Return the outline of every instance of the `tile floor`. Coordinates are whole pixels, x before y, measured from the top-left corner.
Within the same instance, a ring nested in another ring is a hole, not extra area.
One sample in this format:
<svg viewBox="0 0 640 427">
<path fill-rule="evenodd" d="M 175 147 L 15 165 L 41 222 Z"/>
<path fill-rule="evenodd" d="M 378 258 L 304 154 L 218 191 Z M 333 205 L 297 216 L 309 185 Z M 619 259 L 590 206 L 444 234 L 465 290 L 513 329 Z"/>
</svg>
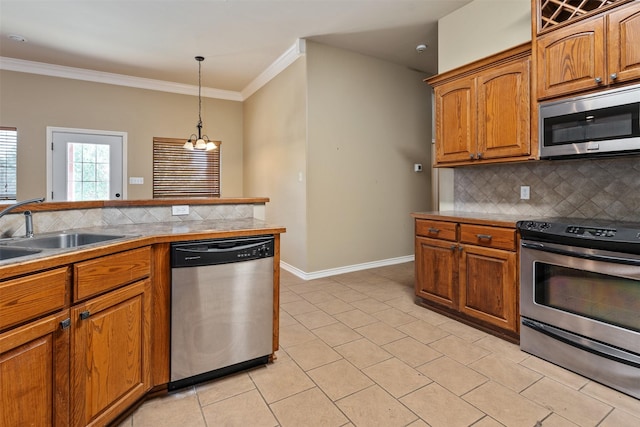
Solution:
<svg viewBox="0 0 640 427">
<path fill-rule="evenodd" d="M 119 427 L 308 426 L 433 426 L 517 427 L 584 426 L 617 427 L 640 426 L 640 401 L 522 352 L 517 346 L 415 305 L 413 293 L 413 262 L 307 281 L 282 271 L 280 348 L 275 363 L 146 401 Z"/>
</svg>

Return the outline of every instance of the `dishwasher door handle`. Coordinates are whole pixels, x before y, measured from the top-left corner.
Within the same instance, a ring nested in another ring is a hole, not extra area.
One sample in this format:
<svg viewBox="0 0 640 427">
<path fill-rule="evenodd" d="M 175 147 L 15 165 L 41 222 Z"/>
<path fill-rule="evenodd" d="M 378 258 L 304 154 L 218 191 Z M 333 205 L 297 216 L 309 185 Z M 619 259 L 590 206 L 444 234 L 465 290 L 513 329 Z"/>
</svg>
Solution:
<svg viewBox="0 0 640 427">
<path fill-rule="evenodd" d="M 206 253 L 224 253 L 248 249 L 262 246 L 267 242 L 261 241 L 261 242 L 239 245 L 224 244 L 224 243 L 213 245 L 205 245 L 189 247 L 176 247 L 175 250 L 180 252 L 189 253 L 199 254 Z"/>
</svg>

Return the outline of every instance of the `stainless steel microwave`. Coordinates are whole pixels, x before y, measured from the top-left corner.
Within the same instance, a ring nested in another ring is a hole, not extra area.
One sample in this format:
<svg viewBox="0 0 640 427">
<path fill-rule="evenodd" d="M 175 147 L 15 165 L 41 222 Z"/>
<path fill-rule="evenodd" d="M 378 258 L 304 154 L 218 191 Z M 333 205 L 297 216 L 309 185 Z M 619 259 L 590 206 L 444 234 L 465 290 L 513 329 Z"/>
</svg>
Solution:
<svg viewBox="0 0 640 427">
<path fill-rule="evenodd" d="M 618 155 L 635 153 L 640 154 L 640 84 L 561 100 L 541 103 L 539 107 L 539 127 L 540 157 L 548 159 L 570 157 Z"/>
</svg>

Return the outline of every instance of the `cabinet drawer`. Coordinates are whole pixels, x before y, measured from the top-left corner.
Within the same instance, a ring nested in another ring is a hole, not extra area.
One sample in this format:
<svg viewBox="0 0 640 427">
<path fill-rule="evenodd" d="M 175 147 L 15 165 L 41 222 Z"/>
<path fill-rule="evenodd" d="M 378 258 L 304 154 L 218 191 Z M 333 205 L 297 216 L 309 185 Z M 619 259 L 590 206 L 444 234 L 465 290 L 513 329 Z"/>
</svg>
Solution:
<svg viewBox="0 0 640 427">
<path fill-rule="evenodd" d="M 74 267 L 74 301 L 81 300 L 135 281 L 150 275 L 150 246 L 129 251 L 106 256 L 75 264 Z"/>
<path fill-rule="evenodd" d="M 515 229 L 465 224 L 461 224 L 461 233 L 460 242 L 463 243 L 509 250 L 515 251 Z"/>
<path fill-rule="evenodd" d="M 456 223 L 440 221 L 435 221 L 419 219 L 416 219 L 416 235 L 453 241 L 457 240 L 456 231 Z"/>
<path fill-rule="evenodd" d="M 0 284 L 0 330 L 10 326 L 15 325 L 64 308 L 68 300 L 68 268 L 64 267 L 7 281 Z"/>
</svg>

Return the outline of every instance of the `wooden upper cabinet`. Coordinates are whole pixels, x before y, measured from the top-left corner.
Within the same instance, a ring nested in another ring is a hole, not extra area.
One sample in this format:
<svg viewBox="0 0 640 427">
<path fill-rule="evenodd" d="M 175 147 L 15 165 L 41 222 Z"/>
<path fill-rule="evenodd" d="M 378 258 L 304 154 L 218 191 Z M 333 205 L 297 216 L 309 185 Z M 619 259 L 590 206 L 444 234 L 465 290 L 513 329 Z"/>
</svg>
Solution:
<svg viewBox="0 0 640 427">
<path fill-rule="evenodd" d="M 541 36 L 537 39 L 537 76 L 538 98 L 547 98 L 563 94 L 596 88 L 606 83 L 605 66 L 604 21 L 600 18 L 577 23 L 554 31 Z"/>
<path fill-rule="evenodd" d="M 530 62 L 528 58 L 519 61 L 502 65 L 488 70 L 477 77 L 478 108 L 477 157 L 486 159 L 491 158 L 516 157 L 530 154 L 530 93 L 529 70 Z"/>
<path fill-rule="evenodd" d="M 537 36 L 536 45 L 536 55 L 537 99 L 544 99 L 606 87 L 610 85 L 631 81 L 640 78 L 640 2 L 635 2 L 610 10 L 604 14 L 591 17 Z"/>
<path fill-rule="evenodd" d="M 608 31 L 608 65 L 609 77 L 617 82 L 623 82 L 640 79 L 640 3 L 636 2 L 620 9 L 615 9 L 609 14 Z"/>
<path fill-rule="evenodd" d="M 478 163 L 523 160 L 535 155 L 531 148 L 537 141 L 531 127 L 530 44 L 527 43 L 516 47 L 449 72 L 425 80 L 434 87 L 436 126 L 436 166 L 452 166 Z"/>
<path fill-rule="evenodd" d="M 475 131 L 476 127 L 476 100 L 475 79 L 466 78 L 451 82 L 435 88 L 436 110 L 436 161 L 440 163 L 444 162 L 467 161 L 475 157 L 476 149 Z"/>
</svg>

